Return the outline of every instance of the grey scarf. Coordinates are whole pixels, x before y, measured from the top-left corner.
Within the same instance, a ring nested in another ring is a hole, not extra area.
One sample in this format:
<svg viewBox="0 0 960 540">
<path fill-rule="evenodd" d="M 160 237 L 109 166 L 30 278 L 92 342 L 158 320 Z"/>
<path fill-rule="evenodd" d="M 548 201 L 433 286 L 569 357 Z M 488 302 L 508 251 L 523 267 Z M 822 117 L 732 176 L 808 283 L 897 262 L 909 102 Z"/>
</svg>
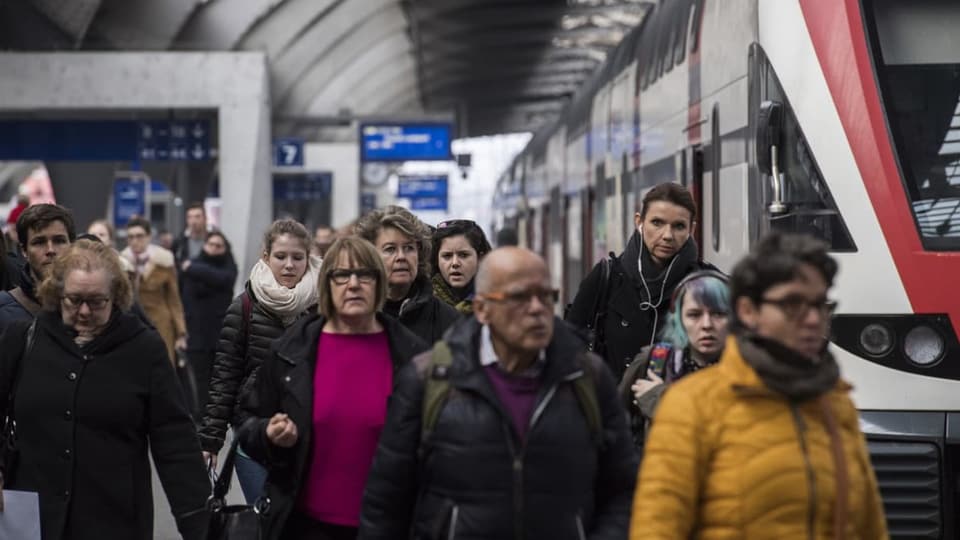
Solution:
<svg viewBox="0 0 960 540">
<path fill-rule="evenodd" d="M 785 396 L 792 401 L 805 401 L 821 395 L 834 388 L 839 378 L 839 366 L 829 352 L 824 350 L 819 361 L 815 362 L 778 342 L 758 336 L 746 334 L 737 337 L 738 346 L 746 363 L 752 367 L 767 387 Z"/>
</svg>

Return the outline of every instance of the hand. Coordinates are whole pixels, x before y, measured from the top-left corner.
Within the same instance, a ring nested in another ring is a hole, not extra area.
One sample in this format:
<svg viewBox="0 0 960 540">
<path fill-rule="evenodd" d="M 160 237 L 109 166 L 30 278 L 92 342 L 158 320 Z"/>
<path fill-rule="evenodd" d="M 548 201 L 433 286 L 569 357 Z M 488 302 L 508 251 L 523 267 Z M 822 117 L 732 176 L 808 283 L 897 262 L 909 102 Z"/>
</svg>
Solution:
<svg viewBox="0 0 960 540">
<path fill-rule="evenodd" d="M 298 438 L 297 426 L 289 417 L 287 414 L 277 413 L 270 419 L 266 429 L 267 438 L 275 445 L 284 448 L 290 448 L 297 442 Z"/>
<path fill-rule="evenodd" d="M 645 394 L 654 388 L 663 384 L 663 379 L 652 370 L 648 370 L 647 375 L 647 379 L 638 379 L 631 387 L 632 392 L 633 390 L 635 400 L 640 399 Z"/>
<path fill-rule="evenodd" d="M 175 344 L 175 348 L 178 350 L 185 351 L 187 348 L 187 336 L 181 336 L 176 339 Z"/>
<path fill-rule="evenodd" d="M 216 469 L 218 462 L 218 454 L 204 451 L 202 452 L 204 463 L 207 465 L 208 469 Z"/>
<path fill-rule="evenodd" d="M 191 264 L 191 260 L 187 260 L 183 262 L 181 266 L 182 271 L 187 271 Z"/>
</svg>

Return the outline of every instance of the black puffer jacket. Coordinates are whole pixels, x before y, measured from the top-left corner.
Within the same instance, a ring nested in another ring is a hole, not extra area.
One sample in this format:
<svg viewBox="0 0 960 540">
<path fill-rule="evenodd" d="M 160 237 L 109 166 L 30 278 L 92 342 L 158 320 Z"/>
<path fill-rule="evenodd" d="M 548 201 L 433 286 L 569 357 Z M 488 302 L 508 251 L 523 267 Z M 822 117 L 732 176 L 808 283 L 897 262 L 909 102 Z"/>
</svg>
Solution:
<svg viewBox="0 0 960 540">
<path fill-rule="evenodd" d="M 211 375 L 207 407 L 199 434 L 203 451 L 217 453 L 223 445 L 228 426 L 240 427 L 246 418 L 241 408 L 240 396 L 253 386 L 256 372 L 264 360 L 270 357 L 270 347 L 286 330 L 280 318 L 259 304 L 248 281 L 245 291 L 231 303 L 224 318 Z M 248 295 L 250 302 L 250 320 L 244 325 L 243 295 Z"/>
<path fill-rule="evenodd" d="M 218 347 L 218 333 L 222 329 L 225 313 L 230 304 L 238 271 L 232 255 L 228 253 L 222 256 L 210 256 L 203 252 L 199 256 L 194 258 L 188 268 L 180 272 L 181 293 L 188 335 L 188 351 L 212 351 Z"/>
<path fill-rule="evenodd" d="M 434 296 L 431 282 L 427 277 L 419 276 L 405 299 L 397 307 L 393 302 L 384 307 L 384 312 L 400 320 L 406 327 L 423 340 L 431 345 L 442 338 L 443 333 L 461 316 L 454 308 Z"/>
<path fill-rule="evenodd" d="M 326 320 L 318 314 L 309 314 L 295 323 L 275 345 L 273 356 L 266 362 L 257 378 L 255 390 L 244 397 L 244 408 L 251 417 L 239 432 L 242 447 L 256 460 L 269 470 L 264 492 L 271 503 L 265 515 L 264 530 L 266 540 L 278 539 L 295 504 L 307 472 L 308 461 L 312 457 L 314 372 L 317 360 L 317 349 L 321 332 Z M 377 318 L 385 330 L 395 373 L 415 356 L 429 347 L 393 318 L 378 312 Z M 272 416 L 279 412 L 285 412 L 298 427 L 298 440 L 292 448 L 286 449 L 275 446 L 266 438 L 266 426 Z"/>
<path fill-rule="evenodd" d="M 585 343 L 561 321 L 556 320 L 554 336 L 546 351 L 547 362 L 529 431 L 524 441 L 518 441 L 509 416 L 479 362 L 480 324 L 472 316 L 456 323 L 445 338 L 453 353 L 453 363 L 448 372 L 451 389 L 420 457 L 420 449 L 425 382 L 429 366 L 429 353 L 419 356 L 400 373 L 364 495 L 359 538 L 363 540 L 429 539 L 566 540 L 626 539 L 637 466 L 623 408 L 619 404 L 613 379 L 597 357 L 585 354 Z M 601 441 L 596 440 L 572 382 L 584 375 L 585 361 L 595 377 L 596 394 L 603 426 Z"/>
<path fill-rule="evenodd" d="M 643 347 L 651 345 L 654 337 L 665 321 L 674 289 L 679 282 L 690 273 L 705 269 L 717 270 L 714 266 L 699 260 L 698 247 L 691 237 L 663 270 L 654 270 L 652 261 L 643 246 L 639 233 L 634 233 L 623 253 L 612 260 L 603 332 L 605 341 L 604 359 L 617 381 L 621 379 L 625 370 Z M 603 293 L 600 289 L 602 270 L 599 262 L 580 285 L 566 320 L 578 328 L 584 329 L 593 321 L 595 304 Z M 644 276 L 640 275 L 637 261 L 642 251 L 644 258 Z M 648 272 L 660 274 L 652 277 Z"/>
</svg>

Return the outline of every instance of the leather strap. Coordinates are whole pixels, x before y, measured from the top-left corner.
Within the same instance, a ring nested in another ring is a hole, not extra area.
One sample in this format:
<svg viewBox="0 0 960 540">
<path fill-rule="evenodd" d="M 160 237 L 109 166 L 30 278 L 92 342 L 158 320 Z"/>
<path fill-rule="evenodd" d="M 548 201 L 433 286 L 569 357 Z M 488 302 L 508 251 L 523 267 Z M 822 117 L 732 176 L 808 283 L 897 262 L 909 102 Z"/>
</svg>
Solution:
<svg viewBox="0 0 960 540">
<path fill-rule="evenodd" d="M 18 287 L 9 291 L 10 295 L 29 312 L 32 316 L 36 316 L 41 309 L 41 305 L 31 299 L 24 293 L 20 287 Z"/>
</svg>

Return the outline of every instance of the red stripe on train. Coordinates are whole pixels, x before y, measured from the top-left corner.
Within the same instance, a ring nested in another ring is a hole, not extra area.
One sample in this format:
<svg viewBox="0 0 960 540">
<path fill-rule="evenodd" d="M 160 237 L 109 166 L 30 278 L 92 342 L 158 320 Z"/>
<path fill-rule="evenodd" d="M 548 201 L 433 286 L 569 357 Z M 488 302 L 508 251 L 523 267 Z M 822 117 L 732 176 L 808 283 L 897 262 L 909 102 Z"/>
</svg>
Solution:
<svg viewBox="0 0 960 540">
<path fill-rule="evenodd" d="M 954 276 L 960 275 L 960 252 L 925 252 L 903 187 L 891 144 L 868 49 L 859 0 L 799 0 L 818 59 L 873 207 L 914 311 L 918 313 L 948 313 L 956 331 L 960 334 L 960 300 L 949 288 Z M 862 244 L 870 239 L 857 239 Z"/>
</svg>

